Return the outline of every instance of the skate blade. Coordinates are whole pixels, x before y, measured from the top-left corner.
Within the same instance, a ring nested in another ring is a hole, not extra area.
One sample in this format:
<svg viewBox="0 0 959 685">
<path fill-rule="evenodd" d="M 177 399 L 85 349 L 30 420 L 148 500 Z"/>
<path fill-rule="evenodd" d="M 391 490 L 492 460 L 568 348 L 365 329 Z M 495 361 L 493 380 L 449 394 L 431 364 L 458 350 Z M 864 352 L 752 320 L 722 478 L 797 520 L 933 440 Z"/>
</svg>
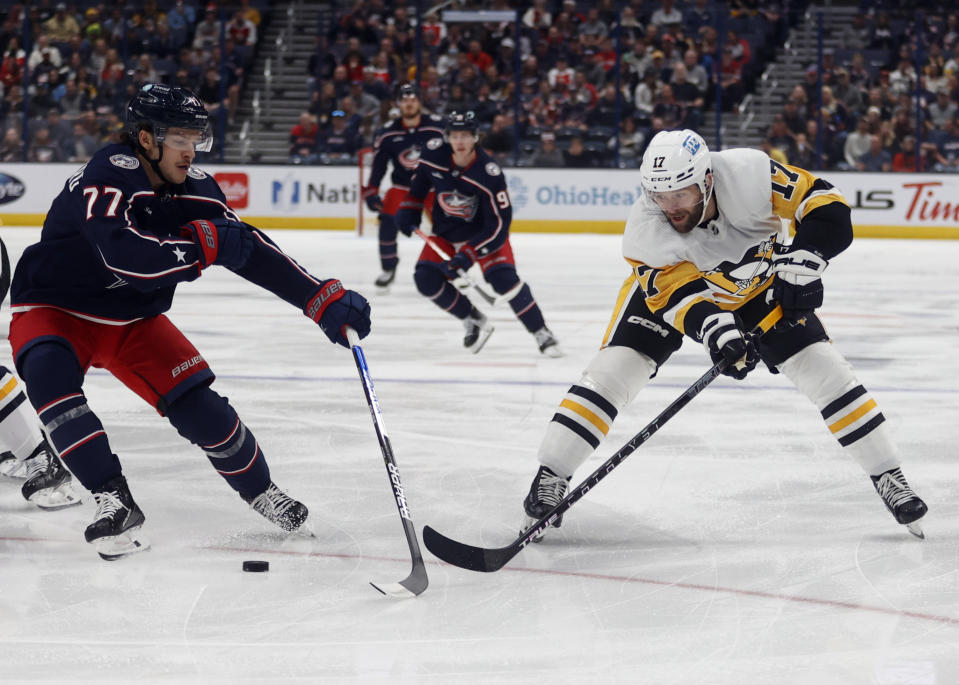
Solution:
<svg viewBox="0 0 959 685">
<path fill-rule="evenodd" d="M 140 528 L 136 527 L 129 530 L 120 535 L 101 538 L 94 543 L 98 553 L 101 558 L 108 561 L 118 560 L 139 552 L 150 550 L 150 544 L 147 539 L 135 534 Z"/>
<path fill-rule="evenodd" d="M 482 329 L 476 342 L 468 348 L 473 354 L 477 354 L 484 346 L 494 330 L 494 326 L 489 326 L 489 329 Z"/>
<path fill-rule="evenodd" d="M 543 350 L 541 352 L 543 356 L 551 358 L 560 358 L 565 356 L 565 352 L 556 344 L 549 346 Z"/>
<path fill-rule="evenodd" d="M 35 492 L 28 500 L 39 508 L 48 511 L 55 511 L 83 503 L 81 499 L 73 490 L 70 484 L 64 484 L 55 488 Z"/>
<path fill-rule="evenodd" d="M 924 533 L 918 521 L 916 521 L 909 524 L 905 524 L 908 531 L 913 535 L 920 539 L 925 539 Z"/>
</svg>

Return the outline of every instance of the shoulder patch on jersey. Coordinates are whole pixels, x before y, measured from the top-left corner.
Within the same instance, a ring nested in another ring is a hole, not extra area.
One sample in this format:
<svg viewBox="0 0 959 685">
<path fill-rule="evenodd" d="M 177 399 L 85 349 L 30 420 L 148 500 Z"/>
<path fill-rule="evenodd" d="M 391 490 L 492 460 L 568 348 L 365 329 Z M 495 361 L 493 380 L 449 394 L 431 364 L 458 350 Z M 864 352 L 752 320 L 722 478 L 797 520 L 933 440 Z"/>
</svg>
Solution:
<svg viewBox="0 0 959 685">
<path fill-rule="evenodd" d="M 110 157 L 109 160 L 113 165 L 121 168 L 130 170 L 138 168 L 140 164 L 139 160 L 133 156 L 121 154 L 115 154 Z"/>
<path fill-rule="evenodd" d="M 443 142 L 444 142 L 442 138 L 432 138 L 427 142 L 426 147 L 431 150 L 435 150 L 442 146 Z"/>
<path fill-rule="evenodd" d="M 197 167 L 191 166 L 188 170 L 187 175 L 196 180 L 202 180 L 208 177 L 206 173 Z"/>
<path fill-rule="evenodd" d="M 486 164 L 485 169 L 486 173 L 491 176 L 497 176 L 501 174 L 501 168 L 494 162 L 490 162 Z"/>
</svg>

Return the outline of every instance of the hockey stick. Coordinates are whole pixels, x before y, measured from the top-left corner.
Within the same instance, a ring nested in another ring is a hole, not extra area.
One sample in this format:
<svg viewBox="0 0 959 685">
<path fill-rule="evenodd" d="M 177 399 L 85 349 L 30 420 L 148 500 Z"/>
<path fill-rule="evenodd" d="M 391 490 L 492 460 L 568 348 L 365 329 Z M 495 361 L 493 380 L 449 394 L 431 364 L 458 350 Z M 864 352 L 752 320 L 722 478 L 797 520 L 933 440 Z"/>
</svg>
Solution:
<svg viewBox="0 0 959 685">
<path fill-rule="evenodd" d="M 730 362 L 722 359 L 712 367 L 621 448 L 568 494 L 542 518 L 531 526 L 509 545 L 499 548 L 483 548 L 469 545 L 453 540 L 425 525 L 423 532 L 424 544 L 430 552 L 447 563 L 469 570 L 481 572 L 494 572 L 500 569 L 534 539 L 543 533 L 558 517 L 562 515 L 640 446 L 644 443 L 723 372 Z M 752 333 L 761 335 L 770 329 L 782 317 L 782 308 L 778 305 L 757 326 Z"/>
<path fill-rule="evenodd" d="M 481 298 L 491 305 L 497 304 L 499 298 L 489 294 L 474 281 L 468 275 L 463 269 L 458 269 L 457 272 L 459 278 L 468 286 L 473 288 Z M 428 235 L 418 228 L 414 232 L 427 243 L 440 257 L 446 261 L 451 261 L 451 256 L 447 252 Z"/>
<path fill-rule="evenodd" d="M 380 584 L 370 583 L 375 589 L 388 596 L 396 598 L 407 598 L 419 595 L 427 589 L 428 579 L 424 561 L 420 550 L 406 497 L 395 461 L 391 444 L 386 431 L 363 350 L 359 344 L 359 335 L 350 327 L 346 327 L 345 331 L 362 383 L 387 471 L 389 475 L 394 496 L 411 555 L 412 569 L 408 577 L 396 583 Z"/>
</svg>

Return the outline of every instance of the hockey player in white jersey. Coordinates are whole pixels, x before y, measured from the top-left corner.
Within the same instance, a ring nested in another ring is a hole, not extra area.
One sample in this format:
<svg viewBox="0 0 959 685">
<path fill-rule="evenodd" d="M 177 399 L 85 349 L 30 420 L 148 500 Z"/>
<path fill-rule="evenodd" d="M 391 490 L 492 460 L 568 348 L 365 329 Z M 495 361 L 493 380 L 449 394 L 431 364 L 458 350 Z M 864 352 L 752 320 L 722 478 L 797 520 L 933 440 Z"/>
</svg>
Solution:
<svg viewBox="0 0 959 685">
<path fill-rule="evenodd" d="M 623 239 L 623 255 L 633 269 L 621 288 L 599 352 L 566 394 L 546 430 L 538 452 L 540 466 L 524 502 L 526 528 L 546 515 L 565 495 L 571 478 L 608 432 L 619 411 L 636 396 L 687 337 L 703 344 L 714 362 L 730 360 L 726 374 L 740 380 L 762 360 L 772 373 L 783 373 L 814 404 L 842 448 L 862 467 L 895 520 L 923 538 L 919 522 L 928 509 L 901 474 L 899 456 L 878 406 L 828 336 L 814 310 L 823 303 L 822 275 L 830 261 L 852 242 L 851 211 L 840 191 L 807 171 L 775 162 L 760 150 L 738 149 L 710 153 L 703 139 L 691 130 L 659 132 L 646 150 L 640 170 L 643 193 L 631 209 Z M 746 334 L 779 303 L 784 318 L 758 341 Z M 780 239 L 783 219 L 796 228 L 792 243 Z"/>
</svg>

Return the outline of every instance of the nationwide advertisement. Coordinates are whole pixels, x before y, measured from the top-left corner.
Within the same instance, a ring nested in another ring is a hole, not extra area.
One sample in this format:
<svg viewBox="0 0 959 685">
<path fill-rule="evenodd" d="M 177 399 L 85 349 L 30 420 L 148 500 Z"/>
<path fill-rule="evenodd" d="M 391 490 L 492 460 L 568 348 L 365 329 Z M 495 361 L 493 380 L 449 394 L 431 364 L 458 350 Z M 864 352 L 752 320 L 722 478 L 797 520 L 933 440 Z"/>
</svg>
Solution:
<svg viewBox="0 0 959 685">
<path fill-rule="evenodd" d="M 199 165 L 218 181 L 230 203 L 247 221 L 265 228 L 305 228 L 353 230 L 357 227 L 359 177 L 356 167 L 304 166 L 235 166 Z M 512 231 L 621 233 L 630 207 L 642 193 L 637 170 L 508 169 L 504 170 L 507 179 L 514 220 Z M 877 174 L 822 172 L 821 176 L 839 188 L 851 206 L 858 236 L 917 238 L 959 238 L 959 174 Z M 76 172 L 77 164 L 0 164 L 0 219 L 6 225 L 41 225 L 46 211 L 67 178 Z"/>
</svg>

